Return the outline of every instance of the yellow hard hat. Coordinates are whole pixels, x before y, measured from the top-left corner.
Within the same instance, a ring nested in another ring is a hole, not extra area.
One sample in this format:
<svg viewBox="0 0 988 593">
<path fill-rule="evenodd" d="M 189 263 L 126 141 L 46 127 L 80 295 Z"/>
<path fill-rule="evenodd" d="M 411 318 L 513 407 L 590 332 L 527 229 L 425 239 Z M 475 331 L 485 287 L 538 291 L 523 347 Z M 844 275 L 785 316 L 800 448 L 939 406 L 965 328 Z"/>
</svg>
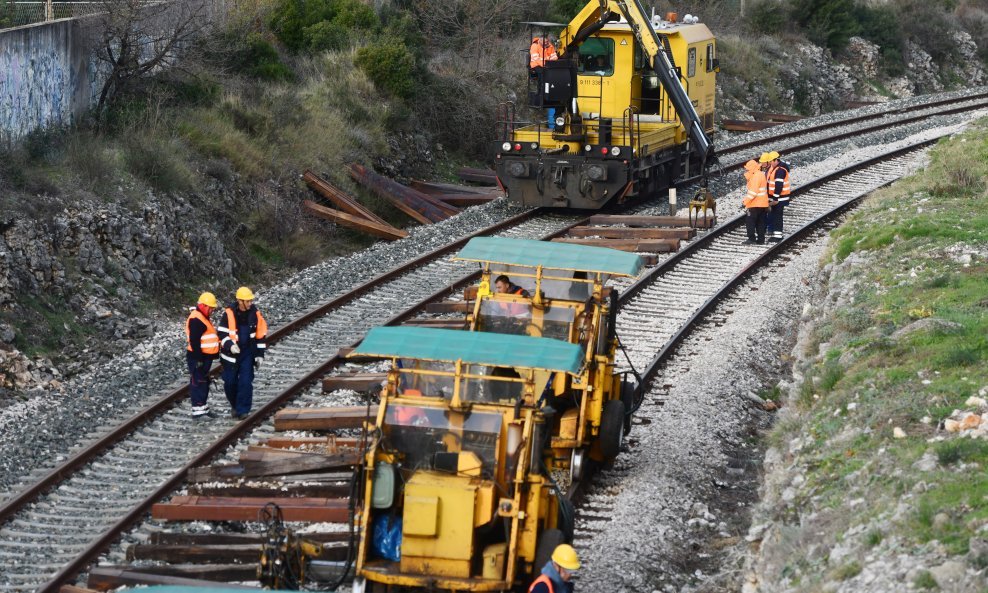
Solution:
<svg viewBox="0 0 988 593">
<path fill-rule="evenodd" d="M 767 152 L 763 153 L 759 159 L 759 163 L 767 163 L 780 157 L 779 153 L 774 151 L 770 151 L 772 152 Z"/>
<path fill-rule="evenodd" d="M 236 292 L 236 299 L 241 300 L 250 301 L 254 300 L 254 296 L 251 290 L 245 286 L 241 286 Z"/>
<path fill-rule="evenodd" d="M 215 309 L 217 306 L 217 300 L 214 294 L 210 292 L 203 292 L 200 296 L 198 300 L 198 304 L 203 304 L 207 306 Z"/>
<path fill-rule="evenodd" d="M 581 564 L 574 548 L 568 544 L 561 544 L 556 547 L 551 556 L 552 561 L 567 570 L 574 571 L 580 568 Z"/>
</svg>

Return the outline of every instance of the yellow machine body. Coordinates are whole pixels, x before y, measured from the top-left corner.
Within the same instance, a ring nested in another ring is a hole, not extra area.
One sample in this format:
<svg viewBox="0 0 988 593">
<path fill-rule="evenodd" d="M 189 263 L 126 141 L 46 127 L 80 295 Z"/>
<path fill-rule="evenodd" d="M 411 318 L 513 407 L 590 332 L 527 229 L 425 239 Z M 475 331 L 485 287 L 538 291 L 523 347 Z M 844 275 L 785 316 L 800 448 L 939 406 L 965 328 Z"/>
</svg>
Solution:
<svg viewBox="0 0 988 593">
<path fill-rule="evenodd" d="M 635 1 L 593 0 L 559 33 L 560 48 L 565 50 L 559 64 L 550 64 L 536 75 L 541 86 L 531 95 L 530 103 L 544 108 L 538 121 L 520 121 L 510 105 L 501 113 L 495 163 L 499 181 L 512 201 L 531 206 L 597 209 L 614 200 L 620 202 L 641 195 L 653 195 L 700 171 L 708 151 L 697 151 L 695 139 L 713 133 L 717 73 L 716 40 L 705 24 L 649 20 Z M 576 74 L 573 97 L 545 99 L 547 90 L 572 84 L 560 71 L 567 63 Z M 606 13 L 622 18 L 609 21 L 587 38 L 580 33 Z M 667 57 L 678 81 L 662 80 L 657 71 L 663 69 Z M 552 104 L 558 124 L 548 122 L 548 105 Z M 688 104 L 686 117 L 677 108 L 673 93 L 681 106 Z"/>
<path fill-rule="evenodd" d="M 520 376 L 502 379 L 511 392 L 510 397 L 485 396 L 483 401 L 475 399 L 477 381 L 502 381 L 459 361 L 452 364 L 394 359 L 374 429 L 380 438 L 366 454 L 363 503 L 359 518 L 361 536 L 357 550 L 355 591 L 400 587 L 462 591 L 505 591 L 532 577 L 540 534 L 558 524 L 557 494 L 551 488 L 540 467 L 538 448 L 533 456 L 533 443 L 544 440 L 544 419 L 536 404 L 536 383 L 550 373 L 535 369 L 514 368 Z M 373 548 L 374 525 L 385 517 L 401 517 L 400 560 L 382 558 Z M 395 494 L 374 492 L 385 484 L 376 478 L 380 465 L 392 468 L 400 477 L 389 483 Z"/>
</svg>

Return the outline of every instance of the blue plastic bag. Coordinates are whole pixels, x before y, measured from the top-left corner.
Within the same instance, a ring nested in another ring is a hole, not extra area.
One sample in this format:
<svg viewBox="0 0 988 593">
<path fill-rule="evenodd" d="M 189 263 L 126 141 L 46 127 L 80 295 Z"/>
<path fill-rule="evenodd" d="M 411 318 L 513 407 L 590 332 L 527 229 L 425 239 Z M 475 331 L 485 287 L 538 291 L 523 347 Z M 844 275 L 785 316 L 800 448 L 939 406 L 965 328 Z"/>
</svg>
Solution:
<svg viewBox="0 0 988 593">
<path fill-rule="evenodd" d="M 382 557 L 395 562 L 400 561 L 400 551 L 402 532 L 402 519 L 386 514 L 376 518 L 374 522 L 372 542 L 372 548 L 375 553 Z"/>
</svg>

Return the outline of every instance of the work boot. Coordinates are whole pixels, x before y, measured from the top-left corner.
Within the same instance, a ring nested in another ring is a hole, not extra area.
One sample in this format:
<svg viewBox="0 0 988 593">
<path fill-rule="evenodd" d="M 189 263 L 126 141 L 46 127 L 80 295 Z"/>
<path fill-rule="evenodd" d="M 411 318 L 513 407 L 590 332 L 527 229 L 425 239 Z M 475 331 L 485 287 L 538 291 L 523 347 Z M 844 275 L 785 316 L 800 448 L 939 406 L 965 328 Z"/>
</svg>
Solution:
<svg viewBox="0 0 988 593">
<path fill-rule="evenodd" d="M 750 238 L 747 239 L 741 242 L 741 244 L 755 244 L 755 240 Z"/>
</svg>

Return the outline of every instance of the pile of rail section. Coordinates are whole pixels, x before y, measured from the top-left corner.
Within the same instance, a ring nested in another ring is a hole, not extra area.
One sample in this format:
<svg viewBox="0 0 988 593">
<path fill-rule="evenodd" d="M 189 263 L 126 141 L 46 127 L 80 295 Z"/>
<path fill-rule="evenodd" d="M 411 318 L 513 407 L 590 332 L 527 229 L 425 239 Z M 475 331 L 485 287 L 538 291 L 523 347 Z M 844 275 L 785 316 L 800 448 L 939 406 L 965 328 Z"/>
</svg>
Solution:
<svg viewBox="0 0 988 593">
<path fill-rule="evenodd" d="M 359 438 L 336 436 L 335 431 L 344 430 L 354 433 L 369 419 L 373 423 L 378 409 L 374 406 L 286 409 L 277 412 L 273 423 L 276 431 L 306 431 L 313 436 L 275 436 L 260 441 L 241 452 L 237 462 L 195 468 L 189 473 L 187 493 L 152 506 L 151 517 L 164 522 L 164 530 L 152 532 L 147 541 L 127 547 L 128 566 L 97 566 L 89 572 L 87 587 L 99 591 L 134 585 L 182 585 L 205 586 L 219 582 L 255 581 L 260 546 L 265 537 L 262 528 L 253 529 L 254 533 L 189 530 L 181 530 L 195 521 L 261 522 L 266 505 L 273 502 L 280 507 L 283 521 L 316 523 L 303 537 L 322 544 L 319 558 L 323 565 L 341 565 L 346 558 L 349 535 L 345 525 L 348 521 L 352 474 L 361 449 Z M 341 388 L 369 390 L 382 382 L 384 375 L 368 374 L 325 378 L 323 391 Z"/>
<path fill-rule="evenodd" d="M 554 241 L 596 246 L 631 252 L 654 254 L 675 252 L 679 250 L 681 241 L 694 239 L 698 229 L 709 229 L 716 225 L 716 216 L 702 216 L 694 220 L 679 216 L 615 215 L 594 215 L 589 218 L 586 224 L 570 228 L 564 236 L 552 239 Z M 655 262 L 646 261 L 650 266 Z"/>
<path fill-rule="evenodd" d="M 463 207 L 486 203 L 498 197 L 498 191 L 494 188 L 419 181 L 412 181 L 410 187 L 400 184 L 358 164 L 350 164 L 347 171 L 352 179 L 375 195 L 385 200 L 414 221 L 424 224 L 430 224 L 444 220 L 459 213 Z M 312 214 L 344 226 L 365 232 L 390 241 L 408 236 L 407 232 L 392 225 L 372 212 L 342 190 L 311 171 L 306 171 L 302 177 L 310 188 L 336 208 L 307 200 L 303 202 L 304 208 Z M 490 185 L 495 183 L 493 171 L 463 168 L 460 173 L 463 180 Z"/>
</svg>

